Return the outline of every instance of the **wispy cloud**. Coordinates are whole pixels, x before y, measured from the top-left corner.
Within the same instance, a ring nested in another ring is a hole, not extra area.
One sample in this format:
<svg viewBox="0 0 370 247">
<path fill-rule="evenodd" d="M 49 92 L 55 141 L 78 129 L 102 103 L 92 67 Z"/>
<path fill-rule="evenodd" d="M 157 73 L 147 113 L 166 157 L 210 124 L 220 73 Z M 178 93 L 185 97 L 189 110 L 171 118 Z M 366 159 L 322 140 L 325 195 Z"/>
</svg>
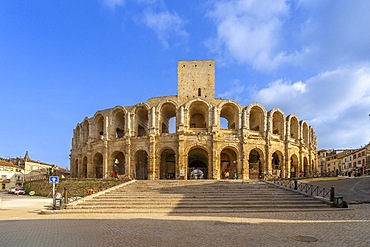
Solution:
<svg viewBox="0 0 370 247">
<path fill-rule="evenodd" d="M 365 64 L 351 67 L 345 67 L 334 70 L 321 73 L 304 81 L 292 82 L 280 80 L 270 83 L 264 88 L 258 91 L 252 98 L 256 101 L 261 103 L 268 109 L 278 107 L 282 109 L 286 114 L 295 113 L 300 117 L 308 120 L 314 126 L 317 133 L 324 138 L 318 141 L 322 147 L 347 147 L 367 143 L 365 132 L 370 132 L 370 121 L 367 116 L 370 112 L 370 64 Z M 344 133 L 350 138 L 337 138 Z"/>
<path fill-rule="evenodd" d="M 155 32 L 157 36 L 160 41 L 165 47 L 169 47 L 169 40 L 173 38 L 186 38 L 188 35 L 184 28 L 186 22 L 175 12 L 171 13 L 170 11 L 166 10 L 158 12 L 151 10 L 147 10 L 144 14 L 144 21 L 147 26 Z"/>
<path fill-rule="evenodd" d="M 245 86 L 241 84 L 239 80 L 233 80 L 231 84 L 230 89 L 224 92 L 217 95 L 217 97 L 227 99 L 232 99 L 236 101 L 240 101 L 241 98 L 245 92 L 246 88 Z"/>
<path fill-rule="evenodd" d="M 102 0 L 103 5 L 104 5 L 111 9 L 115 9 L 116 8 L 124 5 L 125 4 L 125 0 Z"/>
</svg>

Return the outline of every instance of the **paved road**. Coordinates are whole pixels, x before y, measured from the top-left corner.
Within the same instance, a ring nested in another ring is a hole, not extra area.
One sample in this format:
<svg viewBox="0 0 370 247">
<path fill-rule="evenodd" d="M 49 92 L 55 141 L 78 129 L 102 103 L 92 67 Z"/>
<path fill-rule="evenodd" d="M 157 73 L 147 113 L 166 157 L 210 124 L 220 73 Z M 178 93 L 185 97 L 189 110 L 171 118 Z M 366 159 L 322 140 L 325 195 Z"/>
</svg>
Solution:
<svg viewBox="0 0 370 247">
<path fill-rule="evenodd" d="M 156 214 L 108 214 L 58 215 L 36 215 L 37 210 L 50 203 L 50 199 L 37 198 L 18 196 L 13 197 L 2 197 L 2 207 L 0 207 L 0 246 L 39 247 L 48 246 L 142 246 L 260 246 L 370 246 L 369 230 L 370 226 L 370 204 L 360 204 L 351 206 L 350 210 L 315 212 L 254 213 L 234 214 L 196 214 L 178 215 Z M 5 206 L 10 204 L 14 206 L 10 208 Z"/>
<path fill-rule="evenodd" d="M 325 178 L 317 178 L 313 179 L 301 180 L 321 187 L 331 188 L 330 187 L 335 186 L 335 194 L 343 196 L 343 199 L 349 203 L 370 203 L 370 176 L 365 177 L 353 177 L 347 178 L 349 177 Z"/>
</svg>

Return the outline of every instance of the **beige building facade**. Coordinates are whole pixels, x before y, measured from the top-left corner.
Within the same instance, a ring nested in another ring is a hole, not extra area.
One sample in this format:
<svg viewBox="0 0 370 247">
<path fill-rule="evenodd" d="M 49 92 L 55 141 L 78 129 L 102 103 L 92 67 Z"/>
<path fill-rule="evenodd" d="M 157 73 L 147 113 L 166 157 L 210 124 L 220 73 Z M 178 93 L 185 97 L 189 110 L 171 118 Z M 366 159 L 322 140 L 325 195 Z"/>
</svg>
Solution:
<svg viewBox="0 0 370 247">
<path fill-rule="evenodd" d="M 295 114 L 287 116 L 278 107 L 268 111 L 260 104 L 254 103 L 244 107 L 234 100 L 214 98 L 215 82 L 215 65 L 214 60 L 178 61 L 178 95 L 151 98 L 146 102 L 139 103 L 133 106 L 120 106 L 96 112 L 92 118 L 87 117 L 73 129 L 72 147 L 70 157 L 71 177 L 86 178 L 103 178 L 122 176 L 137 179 L 192 179 L 196 178 L 211 179 L 256 179 L 264 177 L 282 177 L 309 176 L 318 173 L 317 154 L 317 142 L 314 130 L 305 120 L 300 121 Z"/>
</svg>

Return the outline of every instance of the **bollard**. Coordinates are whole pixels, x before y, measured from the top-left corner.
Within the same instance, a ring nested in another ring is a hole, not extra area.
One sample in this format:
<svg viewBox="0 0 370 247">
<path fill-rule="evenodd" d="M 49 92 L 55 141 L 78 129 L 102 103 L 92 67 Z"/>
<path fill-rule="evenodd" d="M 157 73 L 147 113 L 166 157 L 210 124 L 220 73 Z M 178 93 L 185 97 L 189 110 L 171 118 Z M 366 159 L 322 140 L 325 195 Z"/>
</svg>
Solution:
<svg viewBox="0 0 370 247">
<path fill-rule="evenodd" d="M 332 186 L 330 192 L 330 201 L 333 202 L 334 202 L 335 193 L 335 189 L 334 186 Z"/>
<path fill-rule="evenodd" d="M 68 191 L 67 187 L 64 187 L 64 192 L 63 190 L 64 198 L 64 204 L 68 204 Z"/>
<path fill-rule="evenodd" d="M 298 181 L 296 180 L 294 180 L 294 190 L 297 190 L 298 188 Z"/>
</svg>

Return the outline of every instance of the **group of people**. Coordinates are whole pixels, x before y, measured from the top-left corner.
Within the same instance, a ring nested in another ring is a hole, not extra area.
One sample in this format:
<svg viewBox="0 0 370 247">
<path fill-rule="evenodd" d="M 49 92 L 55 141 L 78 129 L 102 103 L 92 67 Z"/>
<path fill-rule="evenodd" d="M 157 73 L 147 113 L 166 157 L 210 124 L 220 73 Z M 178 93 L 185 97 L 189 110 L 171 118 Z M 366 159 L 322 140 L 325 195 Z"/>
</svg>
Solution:
<svg viewBox="0 0 370 247">
<path fill-rule="evenodd" d="M 224 173 L 224 177 L 225 179 L 229 179 L 230 177 L 230 173 L 227 169 Z M 237 179 L 237 174 L 238 173 L 234 172 L 233 177 L 235 179 Z"/>
</svg>

